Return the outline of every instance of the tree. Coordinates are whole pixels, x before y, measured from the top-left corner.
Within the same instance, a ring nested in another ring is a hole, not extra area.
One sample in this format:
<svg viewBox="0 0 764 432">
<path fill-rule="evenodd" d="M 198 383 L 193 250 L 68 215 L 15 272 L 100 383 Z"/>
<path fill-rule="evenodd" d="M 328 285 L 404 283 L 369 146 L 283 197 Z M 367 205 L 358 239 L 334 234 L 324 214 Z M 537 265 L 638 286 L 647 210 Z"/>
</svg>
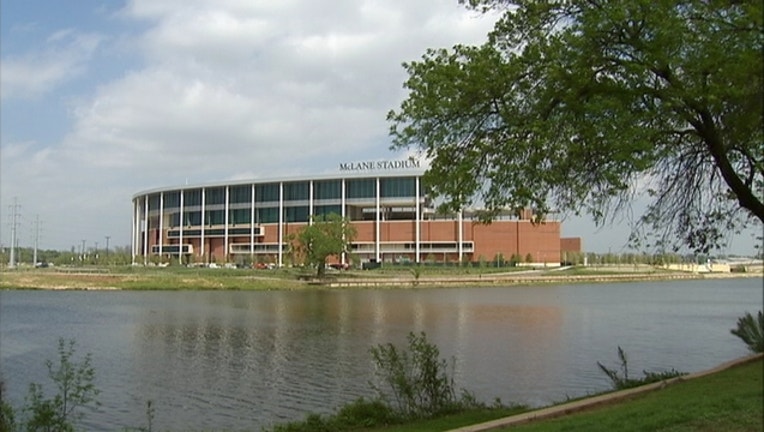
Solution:
<svg viewBox="0 0 764 432">
<path fill-rule="evenodd" d="M 726 234 L 747 224 L 764 222 L 764 152 L 762 122 L 764 91 L 762 4 L 759 0 L 721 1 L 673 0 L 576 0 L 551 2 L 523 0 L 461 0 L 477 10 L 499 9 L 502 14 L 484 45 L 428 50 L 421 60 L 404 64 L 409 76 L 404 85 L 410 92 L 399 108 L 388 113 L 394 148 L 417 148 L 432 160 L 425 178 L 430 194 L 446 198 L 445 208 L 453 210 L 478 203 L 487 207 L 486 220 L 503 208 L 534 208 L 541 218 L 551 210 L 591 214 L 599 225 L 619 214 L 629 216 L 632 203 L 643 195 L 651 202 L 634 224 L 633 240 L 639 242 L 641 230 L 654 233 L 646 241 L 655 248 L 687 246 L 702 253 L 724 242 Z"/>
<path fill-rule="evenodd" d="M 306 264 L 317 266 L 317 277 L 324 277 L 326 261 L 329 256 L 340 256 L 344 253 L 351 254 L 351 244 L 356 235 L 356 231 L 347 218 L 343 218 L 336 214 L 332 213 L 325 216 L 317 216 L 312 219 L 312 223 L 300 230 L 293 239 L 293 246 L 297 255 L 301 256 Z"/>
<path fill-rule="evenodd" d="M 30 384 L 27 404 L 24 409 L 28 414 L 26 425 L 26 431 L 74 431 L 76 425 L 84 415 L 79 409 L 90 404 L 100 405 L 96 399 L 100 392 L 94 385 L 95 371 L 91 364 L 91 355 L 87 353 L 81 363 L 73 360 L 75 343 L 73 339 L 67 343 L 60 337 L 58 345 L 59 362 L 56 368 L 51 360 L 45 361 L 49 377 L 55 385 L 57 392 L 52 398 L 45 398 L 42 385 L 34 383 Z"/>
</svg>

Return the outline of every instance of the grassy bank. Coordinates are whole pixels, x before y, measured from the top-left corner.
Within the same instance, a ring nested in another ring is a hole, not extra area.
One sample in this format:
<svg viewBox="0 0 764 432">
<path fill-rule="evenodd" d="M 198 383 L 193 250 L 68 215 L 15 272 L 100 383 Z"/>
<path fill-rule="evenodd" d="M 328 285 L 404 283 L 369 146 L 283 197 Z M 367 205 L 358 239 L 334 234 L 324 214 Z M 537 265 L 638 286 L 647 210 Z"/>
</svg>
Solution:
<svg viewBox="0 0 764 432">
<path fill-rule="evenodd" d="M 81 268 L 20 270 L 5 271 L 0 278 L 0 288 L 11 289 L 105 289 L 135 290 L 245 290 L 297 289 L 305 287 L 305 283 L 299 281 L 295 273 L 286 270 L 262 271 L 230 269 L 185 268 L 181 267 L 170 268 L 142 267 L 79 267 Z"/>
<path fill-rule="evenodd" d="M 706 431 L 751 432 L 764 430 L 764 405 L 763 388 L 764 363 L 760 357 L 758 360 L 707 376 L 670 385 L 665 388 L 635 396 L 629 399 L 602 405 L 588 410 L 548 420 L 540 420 L 520 425 L 492 430 L 523 432 L 584 431 L 588 432 L 633 431 L 662 431 L 666 432 L 693 431 Z M 459 415 L 400 426 L 372 429 L 366 432 L 380 432 L 447 431 L 480 422 L 472 421 L 474 416 L 500 417 L 498 412 L 489 412 Z"/>
<path fill-rule="evenodd" d="M 329 271 L 326 279 L 317 283 L 313 279 L 314 269 L 286 268 L 267 270 L 212 268 L 118 266 L 84 267 L 3 270 L 0 274 L 0 289 L 106 289 L 139 290 L 248 290 L 301 289 L 316 285 L 328 287 L 400 287 L 423 286 L 473 286 L 515 284 L 550 284 L 682 279 L 724 276 L 671 272 L 653 268 L 646 268 L 638 272 L 604 268 L 534 269 L 519 267 L 451 267 L 429 266 L 413 267 L 393 266 L 372 270 Z M 734 276 L 750 276 L 745 273 Z"/>
<path fill-rule="evenodd" d="M 669 386 L 663 389 L 637 396 L 630 400 L 601 407 L 597 409 L 560 418 L 503 429 L 521 432 L 575 431 L 602 432 L 615 430 L 626 431 L 764 431 L 764 414 L 763 381 L 764 363 L 760 359 L 719 373 Z"/>
</svg>

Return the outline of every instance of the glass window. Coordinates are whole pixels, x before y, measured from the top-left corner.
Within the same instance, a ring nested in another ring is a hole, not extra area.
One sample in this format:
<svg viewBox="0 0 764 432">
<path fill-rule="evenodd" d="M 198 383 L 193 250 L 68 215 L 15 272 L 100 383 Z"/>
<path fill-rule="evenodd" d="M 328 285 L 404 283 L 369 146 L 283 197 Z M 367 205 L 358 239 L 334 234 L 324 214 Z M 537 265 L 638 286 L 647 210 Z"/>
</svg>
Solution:
<svg viewBox="0 0 764 432">
<path fill-rule="evenodd" d="M 225 223 L 224 215 L 225 217 L 224 210 L 212 210 L 206 212 L 205 221 L 206 225 L 221 225 Z"/>
<path fill-rule="evenodd" d="M 256 223 L 276 223 L 279 221 L 278 212 L 278 207 L 270 207 L 268 208 L 260 208 L 256 209 Z"/>
<path fill-rule="evenodd" d="M 286 222 L 307 222 L 309 219 L 309 206 L 298 206 L 296 207 L 286 207 L 285 210 L 285 218 L 284 218 Z"/>
<path fill-rule="evenodd" d="M 192 190 L 188 190 L 184 191 L 184 207 L 201 206 L 201 198 L 202 194 L 201 189 L 194 189 Z"/>
<path fill-rule="evenodd" d="M 170 216 L 170 222 L 169 220 L 170 227 L 178 227 L 180 223 L 180 213 L 175 212 L 177 213 L 172 213 Z"/>
<path fill-rule="evenodd" d="M 250 209 L 233 209 L 229 211 L 229 224 L 246 223 L 250 222 L 251 213 Z"/>
<path fill-rule="evenodd" d="M 201 225 L 201 212 L 199 211 L 195 211 L 193 212 L 185 212 L 184 215 L 185 225 L 188 226 L 197 226 Z"/>
<path fill-rule="evenodd" d="M 217 187 L 215 188 L 210 188 L 205 190 L 205 206 L 220 204 L 225 204 L 225 187 Z"/>
<path fill-rule="evenodd" d="M 332 213 L 339 215 L 343 214 L 341 210 L 342 210 L 340 205 L 328 205 L 324 206 L 314 206 L 314 214 L 317 216 L 325 216 Z"/>
<path fill-rule="evenodd" d="M 165 209 L 172 208 L 180 208 L 180 191 L 174 191 L 172 192 L 168 192 L 164 194 L 163 203 Z"/>
<path fill-rule="evenodd" d="M 314 182 L 314 199 L 318 200 L 327 199 L 341 199 L 341 180 L 329 180 L 327 181 L 318 181 Z"/>
<path fill-rule="evenodd" d="M 251 191 L 252 189 L 250 185 L 241 185 L 239 186 L 234 186 L 229 189 L 229 199 L 230 203 L 251 203 Z"/>
<path fill-rule="evenodd" d="M 385 178 L 380 180 L 380 197 L 416 197 L 416 187 L 415 178 L 411 177 L 406 178 Z"/>
<path fill-rule="evenodd" d="M 376 198 L 376 183 L 375 179 L 354 179 L 346 181 L 347 193 L 347 198 L 351 199 L 356 198 Z"/>
<path fill-rule="evenodd" d="M 279 201 L 279 183 L 271 183 L 269 184 L 264 184 L 256 185 L 255 198 L 256 202 L 275 202 Z"/>
<path fill-rule="evenodd" d="M 309 186 L 309 182 L 296 182 L 292 183 L 284 183 L 284 200 L 289 201 L 308 200 L 310 191 Z"/>
<path fill-rule="evenodd" d="M 160 194 L 153 194 L 149 196 L 149 210 L 159 210 L 160 206 Z"/>
</svg>

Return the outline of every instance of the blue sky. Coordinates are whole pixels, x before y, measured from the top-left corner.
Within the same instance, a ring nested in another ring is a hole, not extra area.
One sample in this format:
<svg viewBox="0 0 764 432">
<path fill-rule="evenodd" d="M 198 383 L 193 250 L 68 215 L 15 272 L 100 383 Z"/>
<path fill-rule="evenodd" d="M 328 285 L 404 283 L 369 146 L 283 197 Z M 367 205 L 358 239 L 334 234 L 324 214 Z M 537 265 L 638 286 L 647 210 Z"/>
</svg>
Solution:
<svg viewBox="0 0 764 432">
<path fill-rule="evenodd" d="M 406 155 L 390 152 L 385 115 L 405 98 L 403 62 L 418 59 L 427 48 L 482 43 L 496 18 L 463 9 L 456 0 L 339 0 L 328 2 L 301 0 L 152 0 L 104 1 L 3 0 L 0 4 L 0 191 L 1 243 L 10 244 L 10 207 L 15 197 L 20 206 L 19 241 L 22 246 L 33 245 L 35 218 L 40 219 L 40 248 L 65 250 L 86 240 L 88 249 L 110 237 L 111 245 L 127 246 L 130 238 L 131 196 L 142 190 L 173 185 L 337 172 L 339 162 L 402 158 Z M 599 229 L 588 218 L 566 218 L 563 225 L 564 236 L 582 236 L 586 250 L 598 252 L 624 252 L 629 231 L 628 222 L 619 219 Z M 735 238 L 726 252 L 748 254 L 754 252 L 751 232 Z"/>
</svg>

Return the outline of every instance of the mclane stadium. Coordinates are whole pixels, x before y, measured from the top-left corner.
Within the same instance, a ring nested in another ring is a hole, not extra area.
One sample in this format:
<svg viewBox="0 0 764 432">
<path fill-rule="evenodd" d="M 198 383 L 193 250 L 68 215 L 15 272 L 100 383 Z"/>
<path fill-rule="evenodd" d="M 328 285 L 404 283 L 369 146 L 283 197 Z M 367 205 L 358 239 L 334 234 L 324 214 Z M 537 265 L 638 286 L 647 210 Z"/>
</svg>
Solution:
<svg viewBox="0 0 764 432">
<path fill-rule="evenodd" d="M 334 213 L 349 219 L 358 232 L 352 246 L 356 263 L 348 263 L 349 257 L 339 257 L 340 264 L 389 263 L 508 261 L 513 257 L 518 261 L 556 265 L 560 263 L 561 251 L 580 251 L 580 239 L 560 239 L 560 222 L 550 220 L 540 224 L 532 224 L 530 211 L 520 215 L 502 214 L 489 225 L 478 222 L 475 210 L 465 210 L 456 214 L 446 215 L 437 212 L 432 201 L 424 192 L 421 180 L 424 171 L 417 160 L 381 161 L 340 164 L 337 175 L 226 182 L 154 189 L 133 195 L 132 252 L 135 263 L 155 262 L 159 260 L 178 259 L 186 263 L 259 263 L 281 266 L 289 262 L 289 237 L 311 222 L 311 217 Z"/>
</svg>

